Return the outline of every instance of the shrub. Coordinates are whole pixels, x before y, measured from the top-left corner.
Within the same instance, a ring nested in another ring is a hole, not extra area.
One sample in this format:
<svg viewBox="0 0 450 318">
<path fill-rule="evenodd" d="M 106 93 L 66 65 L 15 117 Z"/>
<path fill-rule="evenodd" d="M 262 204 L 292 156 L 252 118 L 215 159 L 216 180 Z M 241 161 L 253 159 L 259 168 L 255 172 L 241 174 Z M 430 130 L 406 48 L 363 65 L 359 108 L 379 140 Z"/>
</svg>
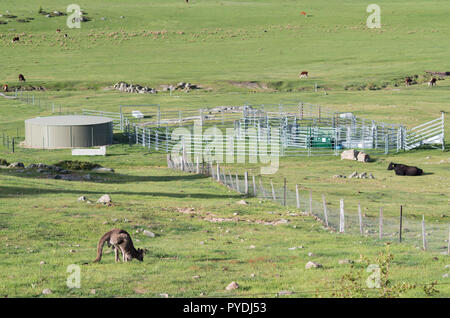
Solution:
<svg viewBox="0 0 450 318">
<path fill-rule="evenodd" d="M 91 170 L 95 168 L 99 168 L 103 166 L 100 165 L 95 163 L 79 161 L 64 160 L 66 161 L 61 161 L 55 164 L 55 166 L 57 166 L 63 169 L 70 170 Z"/>
</svg>

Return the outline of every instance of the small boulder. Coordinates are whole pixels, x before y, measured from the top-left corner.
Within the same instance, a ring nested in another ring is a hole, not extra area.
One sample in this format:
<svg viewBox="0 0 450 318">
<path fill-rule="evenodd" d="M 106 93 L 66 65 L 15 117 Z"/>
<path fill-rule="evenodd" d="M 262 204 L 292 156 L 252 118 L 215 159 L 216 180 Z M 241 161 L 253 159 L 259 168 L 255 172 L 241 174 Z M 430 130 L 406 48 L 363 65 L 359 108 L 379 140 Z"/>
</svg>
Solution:
<svg viewBox="0 0 450 318">
<path fill-rule="evenodd" d="M 248 205 L 248 202 L 244 200 L 241 200 L 237 202 L 237 204 L 244 205 Z"/>
<path fill-rule="evenodd" d="M 349 150 L 344 150 L 341 154 L 341 160 L 345 160 L 343 159 L 350 160 L 357 160 L 357 157 L 359 152 L 357 150 L 351 149 Z"/>
<path fill-rule="evenodd" d="M 145 236 L 153 238 L 155 237 L 155 234 L 153 232 L 146 230 L 144 230 L 143 233 Z"/>
<path fill-rule="evenodd" d="M 225 289 L 228 290 L 234 290 L 239 288 L 239 287 L 238 283 L 237 283 L 233 281 L 234 282 L 231 282 L 228 286 L 227 285 Z"/>
<path fill-rule="evenodd" d="M 106 204 L 108 204 L 112 202 L 111 197 L 107 194 L 106 194 L 102 196 L 97 200 L 97 203 Z"/>
<path fill-rule="evenodd" d="M 52 293 L 51 289 L 47 288 L 42 291 L 42 293 L 46 295 L 52 294 Z"/>
<path fill-rule="evenodd" d="M 321 268 L 323 267 L 322 264 L 310 261 L 305 265 L 306 270 L 307 269 L 316 268 Z"/>
<path fill-rule="evenodd" d="M 355 263 L 351 260 L 347 259 L 341 259 L 343 260 L 339 260 L 338 263 L 341 264 L 351 264 Z"/>
</svg>

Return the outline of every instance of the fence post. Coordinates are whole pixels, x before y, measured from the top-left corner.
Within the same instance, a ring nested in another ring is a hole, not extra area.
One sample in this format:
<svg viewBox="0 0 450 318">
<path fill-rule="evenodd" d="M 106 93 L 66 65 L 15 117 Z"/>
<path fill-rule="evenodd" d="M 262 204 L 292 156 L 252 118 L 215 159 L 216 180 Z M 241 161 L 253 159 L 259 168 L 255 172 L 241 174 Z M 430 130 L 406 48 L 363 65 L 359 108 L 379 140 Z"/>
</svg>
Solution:
<svg viewBox="0 0 450 318">
<path fill-rule="evenodd" d="M 362 215 L 361 206 L 359 202 L 358 205 L 358 214 L 359 222 L 360 234 L 363 235 L 363 228 Z"/>
<path fill-rule="evenodd" d="M 284 186 L 283 193 L 284 191 L 283 201 L 283 205 L 286 206 L 287 196 L 287 181 L 285 177 L 284 179 Z"/>
<path fill-rule="evenodd" d="M 383 235 L 383 208 L 381 207 L 380 206 L 379 222 L 379 239 L 382 239 Z"/>
<path fill-rule="evenodd" d="M 399 231 L 399 241 L 401 244 L 402 240 L 402 204 L 400 207 L 400 216 Z"/>
<path fill-rule="evenodd" d="M 260 177 L 259 182 L 259 183 L 264 200 L 267 196 L 266 195 L 265 189 L 262 184 L 261 179 Z"/>
<path fill-rule="evenodd" d="M 298 184 L 296 184 L 296 205 L 297 209 L 301 210 L 300 209 L 300 199 L 299 195 Z"/>
<path fill-rule="evenodd" d="M 247 196 L 249 192 L 248 181 L 248 172 L 246 171 L 244 175 L 245 189 L 245 193 Z"/>
<path fill-rule="evenodd" d="M 257 191 L 255 177 L 253 174 L 252 178 L 253 184 L 253 188 L 254 196 L 257 197 Z"/>
<path fill-rule="evenodd" d="M 327 209 L 326 204 L 325 196 L 326 195 L 322 194 L 323 207 L 324 215 L 325 223 L 327 228 L 329 226 L 328 223 Z"/>
<path fill-rule="evenodd" d="M 277 201 L 276 200 L 276 197 L 274 188 L 272 179 L 271 181 L 271 185 L 272 193 L 273 200 Z"/>
<path fill-rule="evenodd" d="M 422 223 L 422 236 L 423 250 L 426 251 L 427 249 L 426 233 L 425 228 L 425 223 L 424 216 L 423 214 Z"/>
<path fill-rule="evenodd" d="M 340 222 L 339 231 L 340 233 L 344 233 L 345 231 L 345 220 L 344 203 L 344 199 L 340 199 Z"/>
<path fill-rule="evenodd" d="M 196 160 L 196 173 L 199 174 L 200 174 L 199 158 L 197 155 Z"/>
</svg>

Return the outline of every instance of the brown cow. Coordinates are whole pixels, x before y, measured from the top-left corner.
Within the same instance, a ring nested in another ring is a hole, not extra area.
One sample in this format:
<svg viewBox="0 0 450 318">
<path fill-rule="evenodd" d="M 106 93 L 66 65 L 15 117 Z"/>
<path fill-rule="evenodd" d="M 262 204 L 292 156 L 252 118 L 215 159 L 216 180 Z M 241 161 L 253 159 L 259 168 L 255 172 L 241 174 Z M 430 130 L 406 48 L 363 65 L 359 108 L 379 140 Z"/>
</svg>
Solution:
<svg viewBox="0 0 450 318">
<path fill-rule="evenodd" d="M 3 90 L 4 92 L 8 92 L 8 85 L 6 84 L 3 85 Z"/>
<path fill-rule="evenodd" d="M 406 77 L 408 78 L 405 78 L 405 86 L 410 86 L 412 83 L 412 79 L 410 77 Z"/>
<path fill-rule="evenodd" d="M 21 74 L 20 73 L 18 77 L 20 82 L 23 82 L 21 81 L 25 82 L 26 81 L 23 75 Z"/>
<path fill-rule="evenodd" d="M 302 71 L 299 76 L 299 78 L 308 78 L 308 72 L 306 71 Z"/>
<path fill-rule="evenodd" d="M 433 77 L 428 83 L 428 86 L 436 86 L 437 79 Z"/>
</svg>

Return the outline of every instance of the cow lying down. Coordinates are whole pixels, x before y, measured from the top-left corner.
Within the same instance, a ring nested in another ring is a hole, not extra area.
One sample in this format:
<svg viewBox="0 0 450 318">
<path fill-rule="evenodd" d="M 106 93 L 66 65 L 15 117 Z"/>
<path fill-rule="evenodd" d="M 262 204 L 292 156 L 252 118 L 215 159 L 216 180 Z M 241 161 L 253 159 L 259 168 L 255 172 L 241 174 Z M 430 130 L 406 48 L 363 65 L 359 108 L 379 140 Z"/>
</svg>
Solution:
<svg viewBox="0 0 450 318">
<path fill-rule="evenodd" d="M 387 170 L 395 170 L 396 175 L 416 176 L 421 175 L 423 174 L 423 170 L 419 168 L 413 166 L 409 166 L 401 164 L 398 164 L 391 162 L 388 167 Z"/>
</svg>

